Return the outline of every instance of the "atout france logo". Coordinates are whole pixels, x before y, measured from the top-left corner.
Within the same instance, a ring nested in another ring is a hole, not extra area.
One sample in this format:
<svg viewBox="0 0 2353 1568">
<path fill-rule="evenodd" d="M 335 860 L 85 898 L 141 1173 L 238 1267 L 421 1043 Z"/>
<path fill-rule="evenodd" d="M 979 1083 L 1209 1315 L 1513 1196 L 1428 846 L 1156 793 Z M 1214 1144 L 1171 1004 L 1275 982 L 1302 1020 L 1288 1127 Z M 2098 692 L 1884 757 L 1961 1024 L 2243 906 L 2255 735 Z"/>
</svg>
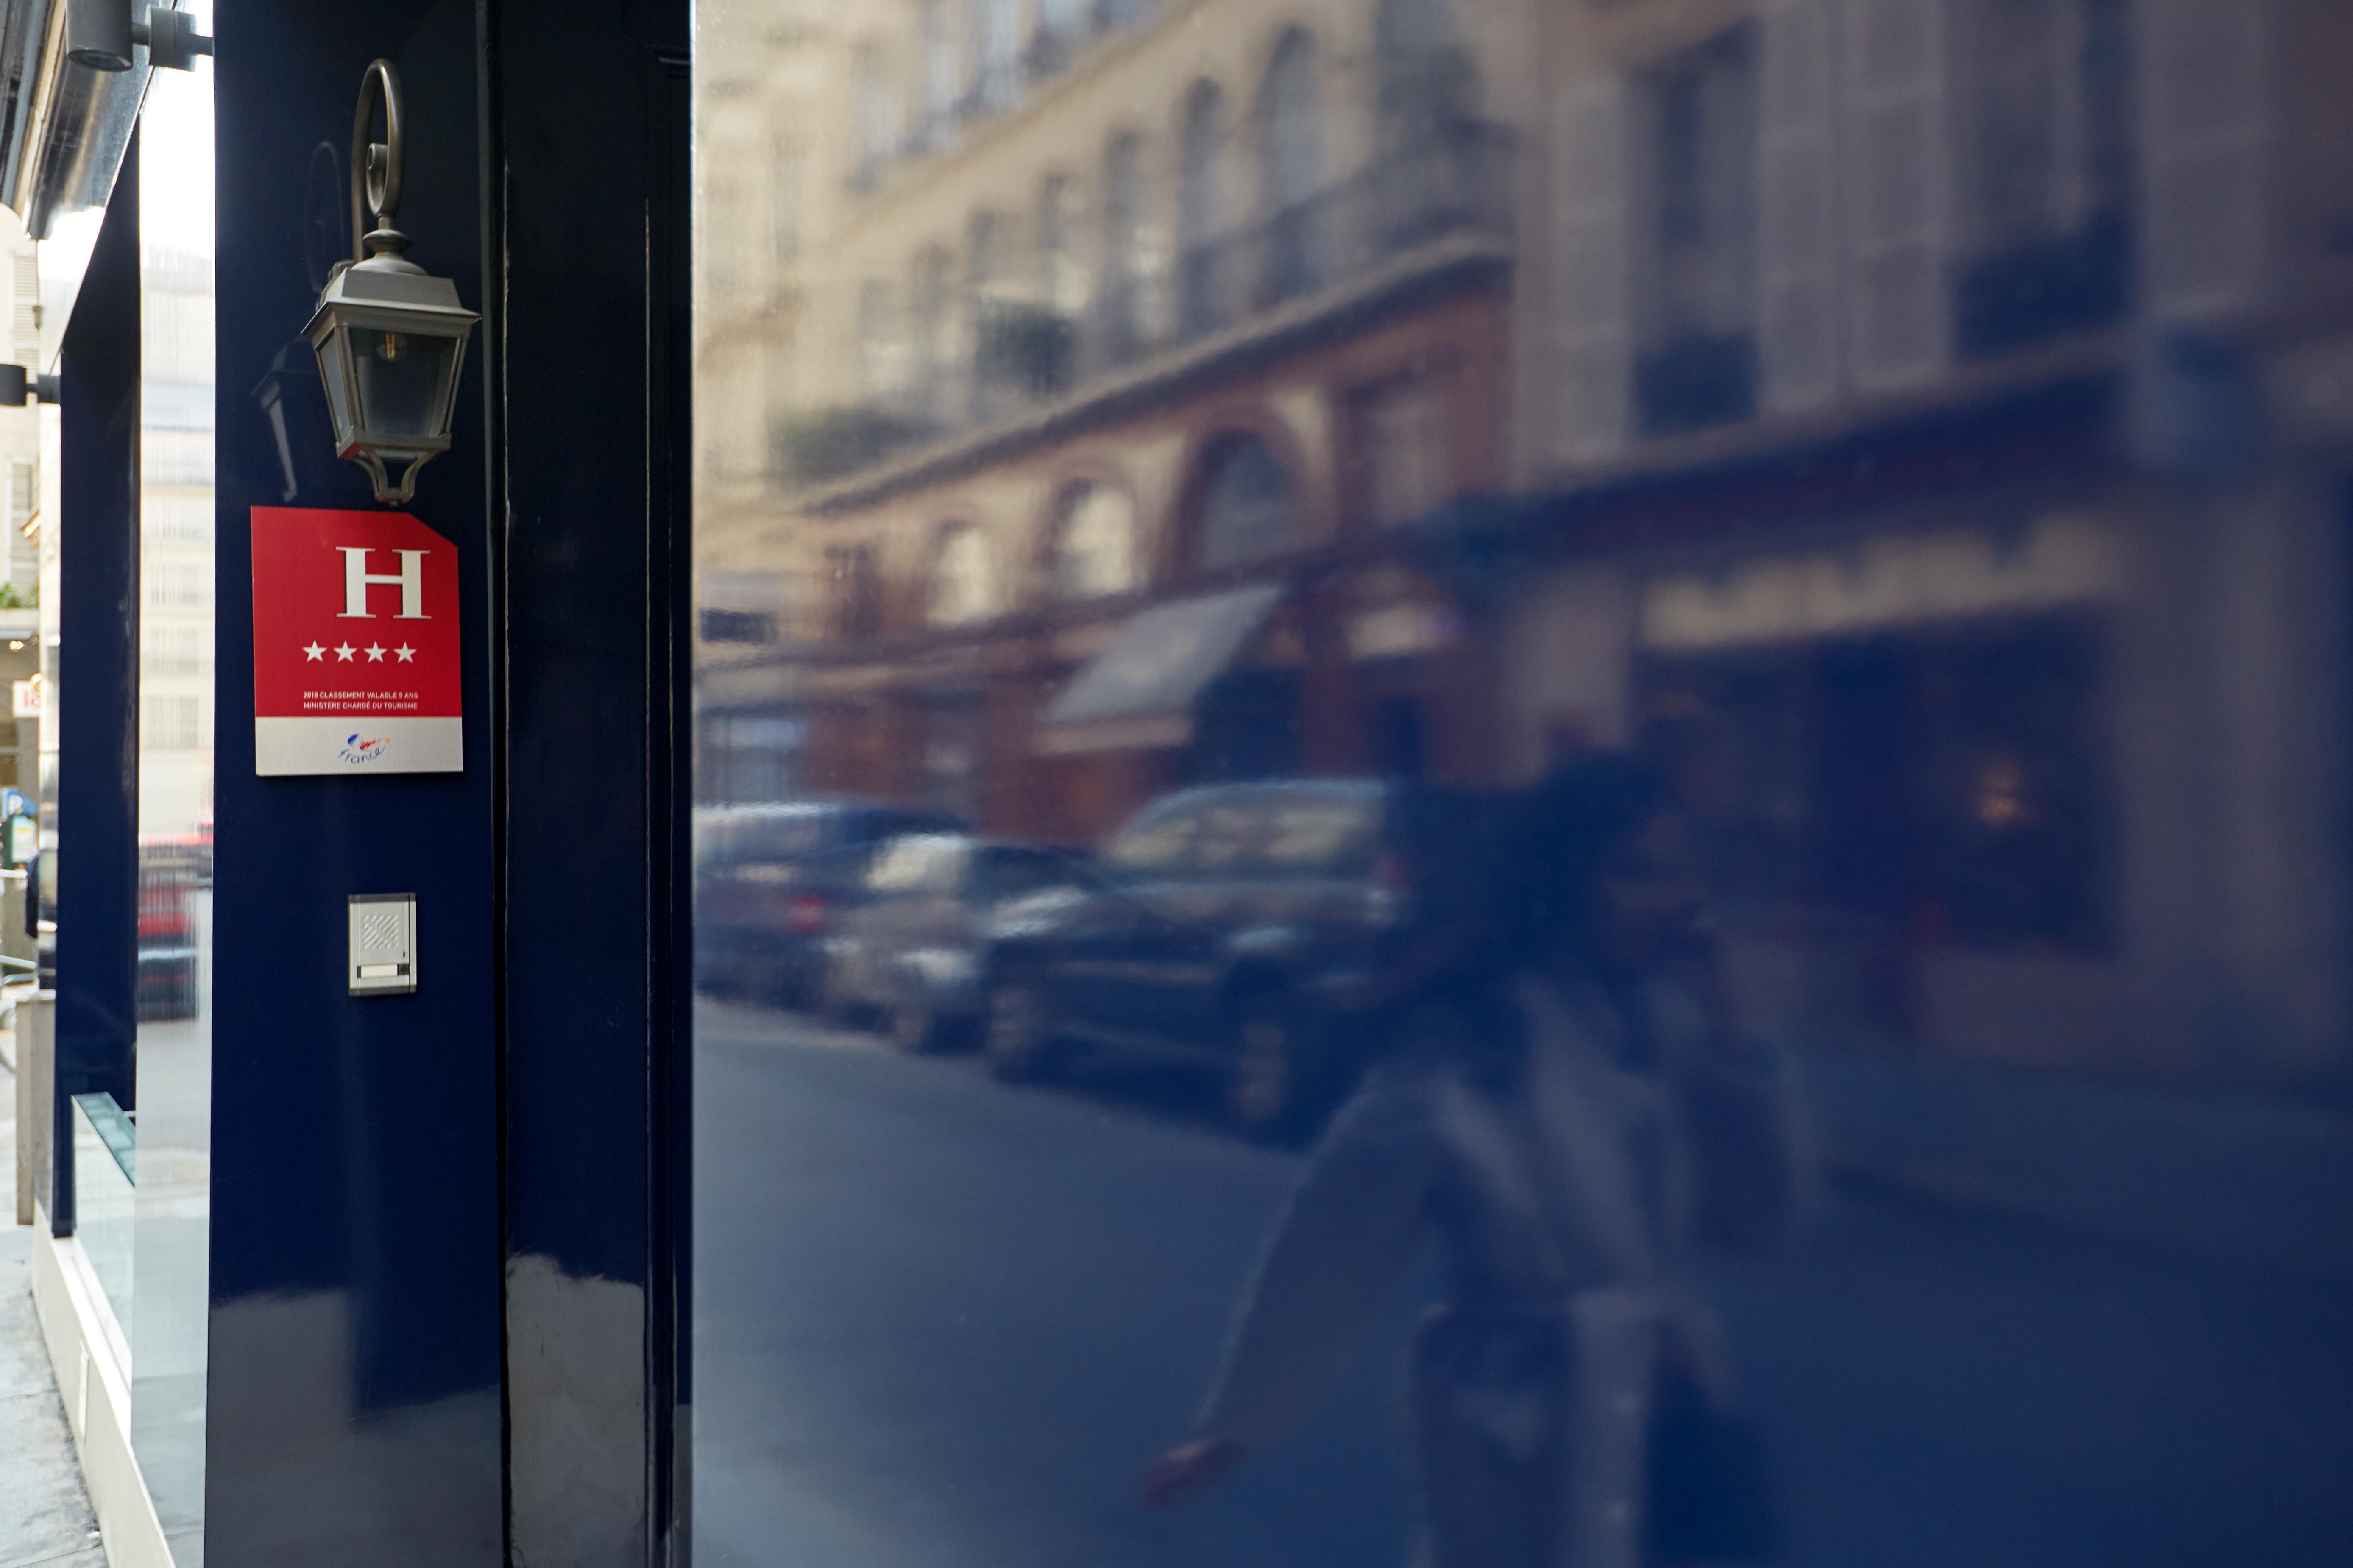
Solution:
<svg viewBox="0 0 2353 1568">
<path fill-rule="evenodd" d="M 340 752 L 342 760 L 349 763 L 363 764 L 378 761 L 385 756 L 389 744 L 389 737 L 364 739 L 355 733 L 347 738 Z"/>
</svg>

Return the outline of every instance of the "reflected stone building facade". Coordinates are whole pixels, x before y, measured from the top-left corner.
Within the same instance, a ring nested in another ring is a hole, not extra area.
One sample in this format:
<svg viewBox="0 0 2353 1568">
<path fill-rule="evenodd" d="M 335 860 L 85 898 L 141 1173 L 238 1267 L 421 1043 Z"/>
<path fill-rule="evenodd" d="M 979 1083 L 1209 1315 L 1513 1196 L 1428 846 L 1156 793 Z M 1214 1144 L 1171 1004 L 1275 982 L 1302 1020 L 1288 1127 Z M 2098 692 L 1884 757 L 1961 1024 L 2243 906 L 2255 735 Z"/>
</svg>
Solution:
<svg viewBox="0 0 2353 1568">
<path fill-rule="evenodd" d="M 2341 900 L 2348 660 L 2346 325 L 2353 317 L 2353 126 L 2315 62 L 2345 58 L 2353 18 L 2314 0 L 1339 0 L 1281 8 L 971 0 L 742 25 L 742 75 L 706 89 L 706 121 L 770 157 L 709 155 L 712 171 L 774 170 L 768 206 L 707 192 L 703 307 L 703 469 L 702 779 L 707 799 L 841 790 L 945 805 L 993 831 L 1085 845 L 1158 792 L 1216 777 L 1366 773 L 1511 786 L 1579 745 L 1640 743 L 1668 759 L 1706 820 L 1743 1005 L 1757 1020 L 1820 1041 L 2082 1070 L 2282 1083 L 2341 1076 L 2353 922 Z"/>
</svg>

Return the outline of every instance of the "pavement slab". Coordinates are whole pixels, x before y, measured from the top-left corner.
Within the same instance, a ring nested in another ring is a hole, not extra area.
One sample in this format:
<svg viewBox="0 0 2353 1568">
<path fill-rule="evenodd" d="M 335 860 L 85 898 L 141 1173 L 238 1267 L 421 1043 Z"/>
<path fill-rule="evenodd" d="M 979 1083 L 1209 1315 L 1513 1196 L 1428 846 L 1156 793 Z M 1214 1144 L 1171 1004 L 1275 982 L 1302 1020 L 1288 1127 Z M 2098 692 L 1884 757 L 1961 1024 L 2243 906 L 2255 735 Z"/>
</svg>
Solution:
<svg viewBox="0 0 2353 1568">
<path fill-rule="evenodd" d="M 30 1284 L 31 1229 L 13 1225 L 13 1211 L 0 1226 L 0 1568 L 103 1568 L 105 1560 L 68 1424 L 35 1314 Z M 0 1070 L 0 1154 L 13 1146 L 14 1082 L 9 1074 Z"/>
</svg>

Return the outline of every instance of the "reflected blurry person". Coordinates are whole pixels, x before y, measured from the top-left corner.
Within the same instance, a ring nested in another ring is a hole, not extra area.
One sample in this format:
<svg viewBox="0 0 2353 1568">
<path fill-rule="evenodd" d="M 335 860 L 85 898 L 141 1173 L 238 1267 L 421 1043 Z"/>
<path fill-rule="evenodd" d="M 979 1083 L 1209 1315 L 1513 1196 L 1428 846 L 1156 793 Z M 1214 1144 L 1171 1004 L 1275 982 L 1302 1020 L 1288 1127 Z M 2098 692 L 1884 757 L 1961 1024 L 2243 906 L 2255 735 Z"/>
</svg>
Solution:
<svg viewBox="0 0 2353 1568">
<path fill-rule="evenodd" d="M 1781 1058 L 1732 1028 L 1704 933 L 1687 821 L 1659 773 L 1630 755 L 1591 752 L 1559 767 L 1528 796 L 1493 925 L 1452 951 L 1482 952 L 1424 984 L 1399 1034 L 1316 1149 L 1262 1256 L 1195 1437 L 1163 1455 L 1144 1479 L 1145 1500 L 1157 1507 L 1208 1486 L 1287 1431 L 1331 1383 L 1432 1237 L 1444 1251 L 1448 1298 L 1425 1321 L 1414 1346 L 1413 1418 L 1430 1568 L 1610 1568 L 1765 1559 L 1778 1551 L 1778 1520 L 1755 1436 L 1726 1412 L 1730 1390 L 1719 1329 L 1694 1286 L 1694 1247 L 1703 1240 L 1767 1250 L 1795 1232 L 1810 1184 L 1799 1107 Z"/>
</svg>

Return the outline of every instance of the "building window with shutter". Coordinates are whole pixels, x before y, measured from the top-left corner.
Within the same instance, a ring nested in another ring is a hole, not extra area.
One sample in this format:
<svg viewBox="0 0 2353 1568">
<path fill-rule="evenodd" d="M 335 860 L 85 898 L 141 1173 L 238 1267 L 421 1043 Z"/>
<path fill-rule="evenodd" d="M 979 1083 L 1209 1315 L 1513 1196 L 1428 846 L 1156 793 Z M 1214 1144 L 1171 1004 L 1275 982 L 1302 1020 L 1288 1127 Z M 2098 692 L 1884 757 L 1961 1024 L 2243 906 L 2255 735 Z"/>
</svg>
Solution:
<svg viewBox="0 0 2353 1568">
<path fill-rule="evenodd" d="M 42 363 L 39 352 L 40 316 L 37 257 L 32 253 L 22 253 L 11 257 L 11 347 L 13 363 L 37 368 Z"/>
<path fill-rule="evenodd" d="M 1267 220 L 1257 302 L 1267 306 L 1310 293 L 1324 285 L 1332 252 L 1330 204 L 1323 191 L 1324 156 L 1319 53 L 1314 35 L 1295 27 L 1282 37 L 1268 69 L 1258 103 L 1261 195 Z"/>
<path fill-rule="evenodd" d="M 150 751 L 182 751 L 197 749 L 202 744 L 200 699 L 191 696 L 149 696 L 142 703 L 143 748 Z"/>
<path fill-rule="evenodd" d="M 802 249 L 801 215 L 803 208 L 807 159 L 805 149 L 790 138 L 778 137 L 772 144 L 772 214 L 771 235 L 775 262 L 780 267 L 790 267 L 799 260 Z"/>
<path fill-rule="evenodd" d="M 1018 8 L 1014 0 L 975 0 L 969 17 L 974 38 L 975 73 L 973 98 L 976 109 L 1000 111 L 1018 102 L 1020 84 L 1020 39 Z"/>
<path fill-rule="evenodd" d="M 1637 396 L 1641 427 L 1649 435 L 1677 434 L 1752 416 L 1757 403 L 1756 268 L 1757 131 L 1753 31 L 1745 25 L 1652 68 L 1642 79 L 1639 99 L 1644 117 L 1637 149 L 1649 174 L 1647 221 L 1639 227 Z"/>
<path fill-rule="evenodd" d="M 1132 132 L 1116 134 L 1107 146 L 1104 169 L 1103 232 L 1104 293 L 1102 326 L 1103 356 L 1113 363 L 1126 363 L 1141 353 L 1149 338 L 1152 260 L 1149 251 L 1149 216 L 1141 138 Z"/>
<path fill-rule="evenodd" d="M 1066 489 L 1056 508 L 1050 551 L 1049 592 L 1059 601 L 1082 600 L 1126 592 L 1137 585 L 1139 557 L 1134 501 L 1126 493 L 1112 487 L 1082 481 Z"/>
<path fill-rule="evenodd" d="M 957 400 L 954 397 L 957 331 L 949 254 L 943 247 L 928 248 L 917 261 L 914 281 L 914 333 L 920 363 L 913 401 L 923 413 L 937 420 L 948 417 Z"/>
<path fill-rule="evenodd" d="M 1078 183 L 1068 174 L 1050 177 L 1042 188 L 1039 217 L 1038 254 L 1042 275 L 1041 282 L 1048 305 L 1067 319 L 1074 321 L 1083 315 L 1089 301 L 1090 288 L 1080 237 L 1082 220 Z"/>
<path fill-rule="evenodd" d="M 890 76 L 888 53 L 879 42 L 870 42 L 859 47 L 853 64 L 853 93 L 858 159 L 849 182 L 854 189 L 869 189 L 879 182 L 881 172 L 896 150 L 899 111 Z"/>
<path fill-rule="evenodd" d="M 927 619 L 934 626 L 947 627 L 967 625 L 992 616 L 998 609 L 997 578 L 987 542 L 977 529 L 968 524 L 954 524 L 942 531 L 935 547 L 928 585 Z"/>
<path fill-rule="evenodd" d="M 923 0 L 918 13 L 918 47 L 921 70 L 922 136 L 925 146 L 935 149 L 946 146 L 953 138 L 955 115 L 959 93 L 959 66 L 957 42 L 945 0 Z"/>
<path fill-rule="evenodd" d="M 1235 248 L 1222 239 L 1226 216 L 1226 110 L 1223 91 L 1215 82 L 1202 79 L 1188 90 L 1183 113 L 1178 209 L 1181 330 L 1189 336 L 1213 331 L 1229 323 L 1235 303 L 1229 292 L 1229 262 Z"/>
<path fill-rule="evenodd" d="M 2131 196 L 2135 163 L 2129 0 L 1982 0 L 1956 10 L 1953 20 L 1960 65 L 1958 202 L 1964 256 L 1956 289 L 1956 346 L 1963 356 L 1985 357 L 2120 321 L 2129 308 L 2133 270 Z"/>
<path fill-rule="evenodd" d="M 1355 467 L 1366 515 L 1375 527 L 1399 527 L 1424 520 L 1448 499 L 1451 486 L 1443 378 L 1430 374 L 1412 374 L 1391 380 L 1361 394 L 1355 400 Z"/>
<path fill-rule="evenodd" d="M 860 371 L 865 395 L 870 403 L 881 406 L 894 402 L 903 391 L 903 353 L 900 332 L 898 296 L 890 282 L 872 279 L 860 286 L 857 318 Z"/>
<path fill-rule="evenodd" d="M 27 598 L 37 587 L 39 572 L 38 543 L 31 535 L 39 502 L 38 466 L 31 458 L 15 458 L 8 459 L 8 500 L 7 583 L 18 598 Z"/>
<path fill-rule="evenodd" d="M 868 544 L 829 546 L 825 552 L 829 595 L 831 632 L 837 641 L 860 641 L 878 636 L 882 626 L 882 589 L 879 558 L 874 546 Z"/>
</svg>

